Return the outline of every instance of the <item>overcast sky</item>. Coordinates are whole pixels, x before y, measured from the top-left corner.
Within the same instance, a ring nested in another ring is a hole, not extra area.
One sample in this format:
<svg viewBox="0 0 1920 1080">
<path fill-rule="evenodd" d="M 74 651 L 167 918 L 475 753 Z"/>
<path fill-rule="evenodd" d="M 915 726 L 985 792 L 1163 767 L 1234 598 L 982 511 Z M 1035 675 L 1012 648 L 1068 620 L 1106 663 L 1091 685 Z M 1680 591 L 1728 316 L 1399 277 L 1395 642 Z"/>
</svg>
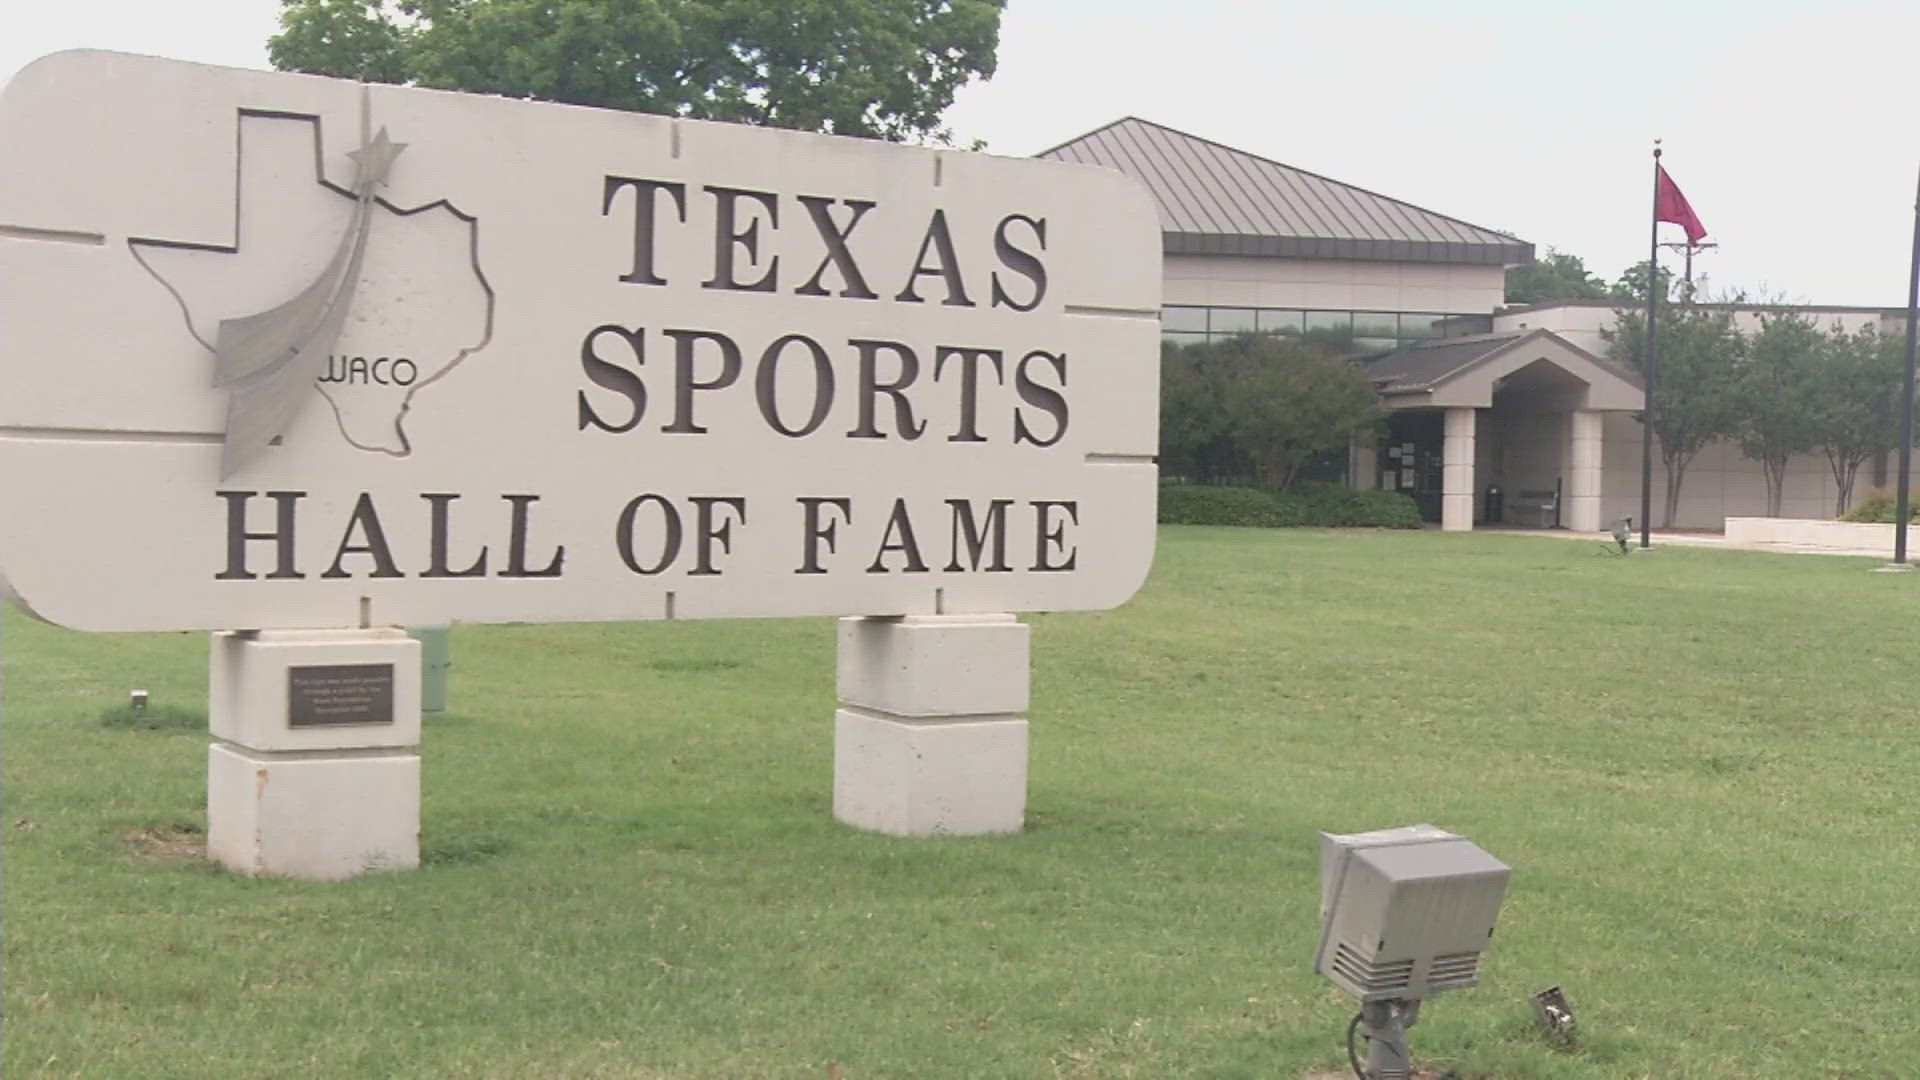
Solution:
<svg viewBox="0 0 1920 1080">
<path fill-rule="evenodd" d="M 1664 137 L 1669 169 L 1721 247 L 1697 259 L 1715 287 L 1740 286 L 1814 303 L 1892 305 L 1905 303 L 1920 128 L 1920 9 L 1914 0 L 1585 2 L 1555 0 L 1329 3 L 1241 0 L 1012 0 L 1002 28 L 998 76 L 964 91 L 948 119 L 963 140 L 984 139 L 993 153 L 1030 155 L 1130 113 L 1226 144 L 1579 255 L 1607 279 L 1646 254 L 1652 138 Z M 277 0 L 0 0 L 0 78 L 43 53 L 74 47 L 108 48 L 247 67 L 266 67 L 264 42 L 276 28 Z"/>
</svg>

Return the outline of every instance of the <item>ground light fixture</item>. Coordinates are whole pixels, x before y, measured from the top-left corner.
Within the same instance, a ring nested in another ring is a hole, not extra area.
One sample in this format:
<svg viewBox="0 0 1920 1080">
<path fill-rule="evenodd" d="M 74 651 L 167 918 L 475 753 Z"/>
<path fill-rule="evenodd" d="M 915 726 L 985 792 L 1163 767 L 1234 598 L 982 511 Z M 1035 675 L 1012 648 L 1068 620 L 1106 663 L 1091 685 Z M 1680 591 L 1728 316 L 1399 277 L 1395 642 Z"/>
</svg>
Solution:
<svg viewBox="0 0 1920 1080">
<path fill-rule="evenodd" d="M 1347 1032 L 1348 1057 L 1359 1080 L 1410 1080 L 1411 1060 L 1407 1031 L 1417 1020 L 1422 1001 L 1432 993 L 1475 986 L 1510 876 L 1509 867 L 1470 841 L 1427 823 L 1346 836 L 1321 832 L 1321 930 L 1314 969 L 1362 1003 Z M 1364 1035 L 1368 1047 L 1364 1067 L 1355 1048 L 1355 1030 Z"/>
<path fill-rule="evenodd" d="M 1550 1041 L 1559 1046 L 1570 1046 L 1574 1043 L 1577 1027 L 1572 1005 L 1562 988 L 1556 985 L 1532 995 L 1529 1000 L 1538 1024 Z"/>
</svg>

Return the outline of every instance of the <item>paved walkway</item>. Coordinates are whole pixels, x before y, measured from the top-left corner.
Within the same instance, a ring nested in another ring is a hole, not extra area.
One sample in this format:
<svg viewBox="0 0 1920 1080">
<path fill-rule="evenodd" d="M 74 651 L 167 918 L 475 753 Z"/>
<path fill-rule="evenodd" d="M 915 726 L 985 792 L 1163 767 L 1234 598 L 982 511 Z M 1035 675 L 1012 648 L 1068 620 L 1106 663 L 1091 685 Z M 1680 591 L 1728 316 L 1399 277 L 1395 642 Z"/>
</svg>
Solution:
<svg viewBox="0 0 1920 1080">
<path fill-rule="evenodd" d="M 1683 533 L 1654 531 L 1649 538 L 1653 547 L 1682 546 L 1795 554 L 1808 554 L 1891 559 L 1891 550 L 1886 547 L 1839 547 L 1792 543 L 1736 543 L 1717 533 Z M 1528 529 L 1476 526 L 1477 531 L 1573 540 L 1612 542 L 1610 533 L 1581 533 L 1559 529 Z M 1638 547 L 1637 530 L 1631 543 Z"/>
</svg>

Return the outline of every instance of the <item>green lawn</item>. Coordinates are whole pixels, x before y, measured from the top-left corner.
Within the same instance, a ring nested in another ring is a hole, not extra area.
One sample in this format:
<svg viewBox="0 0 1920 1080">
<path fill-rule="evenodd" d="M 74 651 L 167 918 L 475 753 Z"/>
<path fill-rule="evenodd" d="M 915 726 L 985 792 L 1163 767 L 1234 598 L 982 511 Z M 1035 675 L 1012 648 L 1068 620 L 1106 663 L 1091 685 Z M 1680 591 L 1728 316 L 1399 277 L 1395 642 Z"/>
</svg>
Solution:
<svg viewBox="0 0 1920 1080">
<path fill-rule="evenodd" d="M 1599 545 L 1518 537 L 1166 528 L 1153 579 L 1135 603 L 1110 614 L 1036 616 L 1029 832 L 1013 839 L 903 841 L 855 833 L 830 820 L 833 630 L 828 621 L 476 628 L 455 632 L 454 712 L 426 724 L 423 870 L 335 884 L 239 879 L 128 840 L 202 825 L 205 728 L 107 726 L 101 715 L 139 684 L 161 705 L 203 706 L 207 647 L 202 635 L 82 637 L 8 614 L 5 626 L 4 1067 L 10 1077 L 826 1077 L 1082 1077 L 1297 1076 L 1338 1064 L 1350 1004 L 1309 971 L 1318 903 L 1315 829 L 1356 830 L 1430 820 L 1470 836 L 1516 868 L 1482 986 L 1436 1000 L 1414 1032 L 1416 1055 L 1472 1078 L 1904 1077 L 1920 1074 L 1920 760 L 1914 662 L 1920 577 L 1869 574 L 1870 560 L 1665 549 L 1650 559 L 1606 556 Z M 1549 1050 L 1533 1032 L 1525 995 L 1555 982 L 1568 989 L 1586 1034 L 1577 1053 Z"/>
</svg>

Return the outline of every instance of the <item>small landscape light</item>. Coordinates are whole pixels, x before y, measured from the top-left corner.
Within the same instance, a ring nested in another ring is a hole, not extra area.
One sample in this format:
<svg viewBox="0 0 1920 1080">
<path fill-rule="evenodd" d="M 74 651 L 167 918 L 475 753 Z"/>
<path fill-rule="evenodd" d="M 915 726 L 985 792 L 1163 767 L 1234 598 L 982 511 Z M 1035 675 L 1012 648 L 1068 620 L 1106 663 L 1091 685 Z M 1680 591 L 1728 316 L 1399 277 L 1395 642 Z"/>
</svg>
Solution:
<svg viewBox="0 0 1920 1080">
<path fill-rule="evenodd" d="M 1575 1040 L 1576 1024 L 1572 1006 L 1561 988 L 1557 984 L 1535 994 L 1529 998 L 1536 1020 L 1550 1040 L 1563 1045 L 1569 1045 Z"/>
<path fill-rule="evenodd" d="M 1613 538 L 1620 548 L 1620 552 L 1623 556 L 1628 553 L 1632 527 L 1632 520 L 1631 515 L 1614 520 L 1611 529 Z"/>
<path fill-rule="evenodd" d="M 130 694 L 130 710 L 136 714 L 144 713 L 148 705 L 149 697 L 148 691 L 144 689 L 133 689 Z"/>
<path fill-rule="evenodd" d="M 1511 869 L 1470 841 L 1427 823 L 1395 829 L 1348 835 L 1321 834 L 1322 926 L 1314 969 L 1362 1003 L 1348 1030 L 1348 1057 L 1359 1080 L 1410 1080 L 1412 1069 L 1407 1029 L 1415 1024 L 1424 997 L 1443 990 L 1467 988 L 1478 984 L 1480 960 L 1490 940 Z M 1366 1036 L 1368 1050 L 1364 1069 L 1354 1046 L 1356 1029 Z"/>
</svg>

